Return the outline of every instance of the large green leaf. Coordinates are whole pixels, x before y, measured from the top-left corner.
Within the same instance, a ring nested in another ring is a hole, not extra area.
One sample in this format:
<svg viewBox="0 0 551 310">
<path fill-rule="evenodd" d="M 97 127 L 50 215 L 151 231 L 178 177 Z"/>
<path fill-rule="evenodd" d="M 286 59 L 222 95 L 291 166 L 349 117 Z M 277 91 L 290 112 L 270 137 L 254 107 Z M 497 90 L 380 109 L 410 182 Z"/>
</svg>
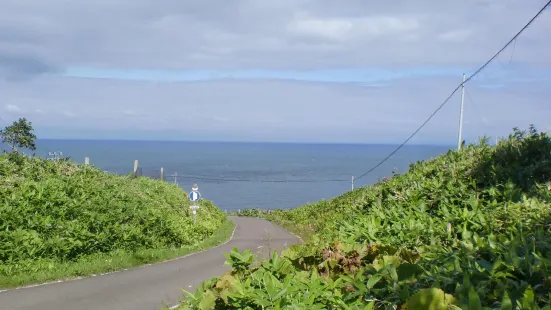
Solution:
<svg viewBox="0 0 551 310">
<path fill-rule="evenodd" d="M 455 304 L 456 302 L 455 298 L 451 295 L 447 294 L 440 289 L 434 288 L 428 288 L 420 290 L 411 297 L 406 303 L 408 310 L 447 310 L 449 305 Z"/>
</svg>

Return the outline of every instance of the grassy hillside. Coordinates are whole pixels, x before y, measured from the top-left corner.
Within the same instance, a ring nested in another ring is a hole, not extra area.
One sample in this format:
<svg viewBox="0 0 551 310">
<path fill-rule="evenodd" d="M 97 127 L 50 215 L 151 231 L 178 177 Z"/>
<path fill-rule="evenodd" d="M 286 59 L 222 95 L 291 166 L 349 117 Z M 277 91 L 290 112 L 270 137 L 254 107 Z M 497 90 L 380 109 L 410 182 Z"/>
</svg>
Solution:
<svg viewBox="0 0 551 310">
<path fill-rule="evenodd" d="M 407 173 L 369 187 L 357 189 L 334 199 L 288 211 L 276 211 L 266 217 L 311 238 L 303 245 L 295 246 L 254 268 L 249 253 L 231 252 L 227 261 L 233 266 L 232 272 L 206 282 L 185 301 L 184 308 L 199 309 L 416 309 L 551 309 L 551 197 L 548 183 L 551 179 L 551 138 L 531 128 L 527 133 L 516 130 L 496 147 L 489 147 L 484 139 L 480 144 L 467 146 L 461 152 L 453 151 L 432 160 L 413 164 Z"/>
<path fill-rule="evenodd" d="M 56 162 L 14 154 L 0 155 L 0 286 L 4 287 L 55 279 L 61 277 L 83 275 L 129 267 L 142 263 L 160 260 L 188 252 L 209 242 L 218 241 L 228 237 L 232 228 L 221 211 L 208 201 L 204 201 L 198 211 L 198 222 L 194 225 L 186 193 L 175 185 L 146 178 L 108 174 L 96 168 L 74 164 L 67 161 Z"/>
</svg>

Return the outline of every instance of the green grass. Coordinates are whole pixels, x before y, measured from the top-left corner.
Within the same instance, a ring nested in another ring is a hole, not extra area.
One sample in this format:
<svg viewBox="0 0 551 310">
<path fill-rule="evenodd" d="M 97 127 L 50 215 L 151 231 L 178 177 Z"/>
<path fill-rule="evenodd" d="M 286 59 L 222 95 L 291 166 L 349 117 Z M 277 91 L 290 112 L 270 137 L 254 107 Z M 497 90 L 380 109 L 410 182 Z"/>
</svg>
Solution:
<svg viewBox="0 0 551 310">
<path fill-rule="evenodd" d="M 83 275 L 119 269 L 123 266 L 131 266 L 172 256 L 177 256 L 217 240 L 215 236 L 226 220 L 224 213 L 209 201 L 203 200 L 197 213 L 197 223 L 194 222 L 187 193 L 176 185 L 143 177 L 123 176 L 106 173 L 93 167 L 74 164 L 66 160 L 55 162 L 12 153 L 0 155 L 0 286 L 13 286 L 62 277 Z"/>
<path fill-rule="evenodd" d="M 90 256 L 77 261 L 68 263 L 64 262 L 53 263 L 44 269 L 40 269 L 35 272 L 18 274 L 8 277 L 4 275 L 0 275 L 0 288 L 5 289 L 40 283 L 44 283 L 52 281 L 73 279 L 80 277 L 84 277 L 136 267 L 148 264 L 158 263 L 177 258 L 196 252 L 202 251 L 224 243 L 229 240 L 236 224 L 227 219 L 214 234 L 208 238 L 193 246 L 187 246 L 179 248 L 139 250 L 135 252 L 117 251 Z"/>
<path fill-rule="evenodd" d="M 274 254 L 270 260 L 257 263 L 251 252 L 233 251 L 227 255 L 232 271 L 204 282 L 194 293 L 189 293 L 181 309 L 344 309 L 443 310 L 447 309 L 480 310 L 492 309 L 551 310 L 551 137 L 532 128 L 528 132 L 517 130 L 496 146 L 489 146 L 485 138 L 479 144 L 467 145 L 460 151 L 451 151 L 437 158 L 412 164 L 408 172 L 371 186 L 357 189 L 330 200 L 325 200 L 291 210 L 277 210 L 268 215 L 247 211 L 243 214 L 265 217 L 308 238 L 304 244 L 292 246 L 280 255 Z"/>
</svg>

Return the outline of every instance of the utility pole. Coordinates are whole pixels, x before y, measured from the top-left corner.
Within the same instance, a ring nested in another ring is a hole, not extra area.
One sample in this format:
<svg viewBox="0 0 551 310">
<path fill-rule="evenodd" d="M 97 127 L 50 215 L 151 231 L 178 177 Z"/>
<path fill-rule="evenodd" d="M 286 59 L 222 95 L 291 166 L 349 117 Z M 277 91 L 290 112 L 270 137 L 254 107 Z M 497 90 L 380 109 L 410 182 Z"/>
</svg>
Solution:
<svg viewBox="0 0 551 310">
<path fill-rule="evenodd" d="M 462 140 L 463 140 L 462 136 L 463 124 L 463 114 L 464 104 L 465 86 L 464 84 L 466 80 L 466 76 L 467 75 L 463 74 L 463 78 L 461 98 L 460 113 L 459 127 L 458 146 L 458 150 L 460 150 L 462 145 Z"/>
<path fill-rule="evenodd" d="M 137 176 L 138 170 L 138 160 L 134 160 L 134 164 L 133 171 L 134 176 Z"/>
</svg>

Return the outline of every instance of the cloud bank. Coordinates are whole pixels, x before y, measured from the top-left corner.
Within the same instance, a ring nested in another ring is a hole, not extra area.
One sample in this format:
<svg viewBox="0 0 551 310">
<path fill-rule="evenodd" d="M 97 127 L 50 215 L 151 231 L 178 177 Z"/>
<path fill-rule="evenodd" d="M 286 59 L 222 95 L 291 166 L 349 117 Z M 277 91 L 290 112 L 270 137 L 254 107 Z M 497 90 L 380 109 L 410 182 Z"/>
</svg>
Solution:
<svg viewBox="0 0 551 310">
<path fill-rule="evenodd" d="M 108 135 L 115 138 L 365 142 L 401 142 L 420 125 L 460 82 L 462 72 L 471 73 L 501 47 L 537 12 L 544 2 L 539 0 L 468 0 L 461 2 L 445 2 L 432 0 L 385 2 L 310 0 L 253 1 L 249 0 L 212 1 L 135 0 L 71 2 L 54 0 L 5 0 L 0 11 L 0 83 L 2 118 L 8 120 L 24 115 L 32 120 L 40 137 L 99 138 Z M 546 38 L 551 25 L 551 14 L 547 10 L 522 36 L 479 76 L 468 84 L 465 111 L 465 138 L 473 140 L 482 135 L 506 135 L 514 126 L 525 127 L 531 122 L 545 131 L 551 112 L 548 107 L 551 45 Z M 412 142 L 425 143 L 455 143 L 458 125 L 459 99 L 458 94 Z"/>
</svg>

